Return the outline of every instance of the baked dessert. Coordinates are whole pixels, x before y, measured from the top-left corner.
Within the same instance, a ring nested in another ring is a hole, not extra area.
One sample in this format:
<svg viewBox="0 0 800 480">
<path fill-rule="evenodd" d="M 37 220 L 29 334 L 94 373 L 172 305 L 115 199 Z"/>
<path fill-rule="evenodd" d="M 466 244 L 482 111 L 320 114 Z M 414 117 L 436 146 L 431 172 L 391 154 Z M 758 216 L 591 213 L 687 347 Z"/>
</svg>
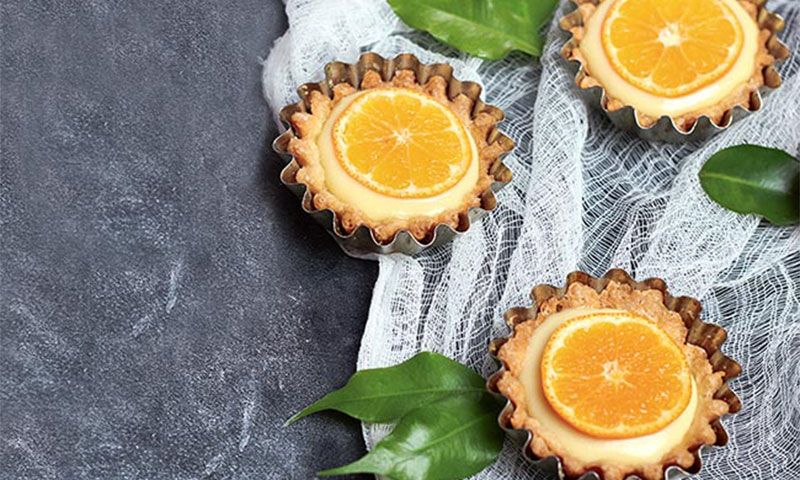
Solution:
<svg viewBox="0 0 800 480">
<path fill-rule="evenodd" d="M 687 133 L 694 129 L 699 119 L 707 117 L 715 127 L 726 127 L 733 119 L 733 110 L 738 106 L 750 112 L 761 108 L 760 87 L 776 88 L 782 81 L 774 67 L 775 61 L 788 57 L 788 49 L 777 39 L 777 32 L 783 28 L 783 20 L 765 10 L 763 0 L 574 0 L 578 8 L 562 20 L 560 25 L 574 35 L 561 52 L 567 59 L 579 62 L 581 67 L 576 80 L 581 89 L 602 88 L 602 107 L 609 112 L 616 112 L 631 106 L 637 126 L 646 129 L 653 127 L 660 118 L 667 117 L 678 132 Z"/>
<path fill-rule="evenodd" d="M 504 367 L 490 379 L 489 387 L 510 400 L 499 421 L 507 428 L 527 431 L 526 455 L 539 459 L 557 457 L 567 478 L 577 478 L 592 471 L 604 480 L 620 480 L 635 475 L 645 480 L 660 480 L 671 467 L 694 473 L 700 468 L 699 449 L 705 445 L 723 445 L 728 439 L 719 421 L 722 415 L 739 411 L 740 402 L 724 383 L 741 371 L 738 365 L 718 351 L 725 337 L 724 329 L 699 321 L 700 304 L 695 299 L 670 297 L 662 280 L 652 279 L 638 284 L 621 270 L 613 270 L 599 280 L 579 272 L 571 275 L 564 290 L 542 285 L 533 290 L 537 306 L 530 309 L 512 309 L 506 316 L 513 329 L 512 337 L 494 342 L 492 349 Z"/>
<path fill-rule="evenodd" d="M 336 64 L 337 68 L 348 73 L 303 92 L 304 102 L 287 115 L 292 131 L 285 148 L 298 165 L 293 180 L 306 187 L 314 210 L 329 210 L 335 213 L 336 231 L 344 237 L 365 226 L 377 244 L 385 245 L 392 242 L 398 233 L 404 231 L 421 244 L 430 243 L 438 226 L 443 225 L 462 231 L 468 227 L 470 209 L 495 206 L 491 187 L 510 181 L 510 172 L 501 163 L 500 157 L 512 149 L 514 143 L 498 132 L 496 126 L 503 118 L 502 110 L 484 104 L 479 100 L 480 89 L 476 84 L 459 82 L 452 77 L 451 69 L 443 65 L 425 66 L 409 54 L 390 62 L 370 53 L 356 65 Z"/>
</svg>

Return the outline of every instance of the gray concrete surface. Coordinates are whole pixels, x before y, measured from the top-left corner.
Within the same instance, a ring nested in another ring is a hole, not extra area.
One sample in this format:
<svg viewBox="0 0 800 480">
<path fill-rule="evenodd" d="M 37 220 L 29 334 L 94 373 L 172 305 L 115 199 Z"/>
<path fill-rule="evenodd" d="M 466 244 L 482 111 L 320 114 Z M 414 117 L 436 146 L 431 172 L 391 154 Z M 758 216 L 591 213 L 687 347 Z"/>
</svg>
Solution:
<svg viewBox="0 0 800 480">
<path fill-rule="evenodd" d="M 318 415 L 285 429 L 281 423 L 296 410 L 344 382 L 352 374 L 377 265 L 345 257 L 325 232 L 302 214 L 297 201 L 277 180 L 281 162 L 268 148 L 276 132 L 260 92 L 260 59 L 287 25 L 280 0 L 211 1 L 65 1 L 21 0 L 2 2 L 2 73 L 0 77 L 0 371 L 0 479 L 308 479 L 318 470 L 352 461 L 364 452 L 358 423 L 338 415 Z"/>
</svg>

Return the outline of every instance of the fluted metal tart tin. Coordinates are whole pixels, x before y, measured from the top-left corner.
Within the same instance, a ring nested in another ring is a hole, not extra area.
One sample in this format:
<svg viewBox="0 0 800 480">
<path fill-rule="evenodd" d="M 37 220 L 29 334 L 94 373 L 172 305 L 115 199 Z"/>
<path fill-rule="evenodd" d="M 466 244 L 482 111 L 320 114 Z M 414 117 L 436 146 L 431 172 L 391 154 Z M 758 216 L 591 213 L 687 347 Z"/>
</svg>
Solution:
<svg viewBox="0 0 800 480">
<path fill-rule="evenodd" d="M 704 322 L 700 319 L 701 303 L 692 297 L 674 297 L 668 292 L 666 282 L 658 278 L 652 278 L 637 282 L 623 270 L 611 269 L 604 276 L 597 278 L 579 270 L 568 275 L 564 287 L 559 288 L 551 285 L 543 284 L 534 287 L 530 296 L 534 303 L 531 307 L 518 307 L 509 309 L 503 317 L 511 330 L 511 336 L 492 340 L 489 345 L 489 353 L 501 366 L 487 381 L 487 389 L 495 395 L 506 399 L 506 404 L 498 418 L 499 425 L 511 437 L 522 443 L 523 457 L 540 468 L 551 473 L 560 480 L 603 480 L 602 475 L 593 470 L 576 477 L 566 476 L 558 456 L 538 457 L 530 447 L 533 435 L 526 430 L 512 428 L 511 419 L 514 409 L 513 403 L 498 391 L 497 384 L 506 369 L 497 355 L 501 347 L 513 336 L 516 326 L 538 315 L 540 305 L 552 297 L 562 298 L 572 283 L 582 283 L 601 293 L 611 280 L 628 286 L 636 290 L 657 290 L 663 293 L 665 307 L 680 315 L 688 331 L 686 342 L 704 348 L 714 372 L 724 372 L 724 381 L 713 397 L 728 403 L 730 415 L 741 410 L 741 401 L 726 383 L 741 373 L 741 365 L 723 354 L 721 348 L 728 335 L 722 327 Z M 684 479 L 699 472 L 702 466 L 702 450 L 710 447 L 704 446 L 694 452 L 694 464 L 688 470 L 675 465 L 665 465 L 664 478 L 668 480 Z M 728 441 L 728 435 L 718 418 L 710 424 L 716 435 L 716 446 L 724 446 Z M 627 479 L 639 478 L 630 474 Z"/>
<path fill-rule="evenodd" d="M 398 253 L 414 255 L 424 250 L 445 244 L 469 229 L 471 225 L 497 206 L 496 193 L 511 181 L 511 170 L 502 162 L 502 158 L 513 148 L 514 142 L 495 127 L 491 129 L 487 139 L 489 145 L 499 141 L 506 151 L 489 168 L 494 181 L 480 196 L 480 206 L 471 208 L 459 215 L 456 229 L 446 224 L 437 224 L 425 241 L 419 241 L 406 230 L 399 231 L 389 243 L 380 243 L 370 228 L 362 224 L 349 233 L 344 229 L 338 216 L 332 209 L 315 209 L 313 202 L 313 193 L 295 177 L 301 165 L 288 151 L 288 144 L 295 136 L 290 123 L 291 116 L 297 112 L 310 111 L 309 96 L 312 91 L 318 91 L 333 99 L 333 86 L 342 83 L 348 83 L 360 91 L 361 81 L 365 73 L 371 70 L 379 73 L 384 81 L 390 81 L 397 70 L 413 70 L 419 84 L 424 84 L 431 77 L 437 75 L 443 77 L 447 83 L 447 94 L 451 100 L 463 93 L 473 101 L 472 118 L 482 112 L 492 111 L 503 117 L 503 113 L 499 108 L 483 103 L 480 97 L 483 88 L 475 82 L 460 81 L 454 77 L 452 67 L 446 64 L 425 64 L 412 54 L 401 54 L 389 60 L 376 53 L 369 52 L 361 55 L 357 62 L 353 64 L 336 61 L 327 64 L 324 69 L 325 79 L 319 82 L 302 84 L 297 90 L 301 101 L 286 106 L 280 111 L 279 118 L 288 129 L 274 140 L 273 149 L 289 162 L 280 174 L 281 182 L 300 198 L 302 208 L 328 231 L 346 254 L 357 258 L 377 259 L 379 255 Z"/>
<path fill-rule="evenodd" d="M 761 110 L 764 102 L 763 95 L 769 90 L 778 88 L 783 81 L 774 64 L 764 67 L 764 85 L 750 95 L 747 108 L 737 105 L 725 112 L 718 123 L 708 116 L 704 115 L 699 116 L 688 131 L 681 129 L 670 116 L 661 116 L 652 126 L 645 126 L 640 123 L 635 107 L 628 105 L 616 110 L 608 110 L 609 97 L 602 86 L 583 87 L 582 82 L 589 75 L 586 65 L 579 59 L 571 58 L 570 54 L 580 41 L 573 35 L 560 51 L 562 55 L 568 62 L 575 76 L 575 81 L 581 95 L 587 103 L 603 111 L 618 128 L 631 132 L 648 141 L 675 143 L 696 142 L 703 141 L 727 129 L 735 122 L 750 114 Z M 767 42 L 767 50 L 775 59 L 775 64 L 789 57 L 790 53 L 788 47 L 779 40 L 778 33 L 784 29 L 785 23 L 782 17 L 767 10 L 765 6 L 767 0 L 750 0 L 759 8 L 756 20 L 761 30 L 769 30 L 771 34 Z M 574 28 L 583 26 L 584 19 L 577 7 L 583 4 L 599 5 L 603 1 L 613 0 L 572 0 L 576 7 L 573 11 L 560 19 L 560 29 L 570 33 Z"/>
</svg>

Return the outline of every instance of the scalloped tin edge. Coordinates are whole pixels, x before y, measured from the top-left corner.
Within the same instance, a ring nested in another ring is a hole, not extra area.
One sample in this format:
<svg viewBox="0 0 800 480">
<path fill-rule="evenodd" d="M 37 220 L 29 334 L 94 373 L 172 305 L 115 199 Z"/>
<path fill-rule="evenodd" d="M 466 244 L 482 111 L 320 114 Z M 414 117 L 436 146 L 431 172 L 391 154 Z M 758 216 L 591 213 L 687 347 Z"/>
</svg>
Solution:
<svg viewBox="0 0 800 480">
<path fill-rule="evenodd" d="M 452 99 L 463 92 L 474 102 L 472 113 L 473 117 L 486 108 L 502 112 L 499 108 L 486 104 L 479 98 L 483 88 L 477 83 L 457 80 L 453 75 L 451 66 L 444 64 L 423 64 L 414 54 L 401 54 L 391 59 L 387 59 L 374 52 L 368 52 L 361 55 L 355 65 L 336 61 L 325 65 L 325 80 L 315 83 L 305 83 L 298 88 L 299 102 L 285 106 L 280 112 L 279 117 L 287 130 L 276 138 L 272 146 L 274 151 L 289 162 L 282 170 L 280 176 L 281 182 L 300 198 L 303 210 L 310 215 L 328 231 L 346 254 L 358 258 L 375 260 L 380 255 L 398 253 L 414 255 L 424 250 L 448 243 L 458 235 L 467 232 L 471 225 L 494 209 L 497 204 L 496 193 L 511 181 L 512 174 L 502 159 L 514 148 L 514 142 L 494 126 L 489 134 L 489 143 L 501 142 L 506 146 L 504 153 L 499 156 L 491 167 L 491 172 L 495 181 L 480 196 L 481 203 L 479 207 L 472 207 L 459 215 L 459 223 L 455 229 L 446 224 L 439 224 L 434 227 L 429 238 L 419 241 L 406 230 L 399 231 L 389 243 L 381 243 L 375 238 L 373 230 L 362 224 L 349 233 L 344 230 L 336 212 L 330 209 L 316 209 L 313 205 L 313 195 L 304 184 L 295 179 L 300 166 L 296 159 L 287 152 L 288 142 L 294 137 L 289 121 L 291 114 L 309 109 L 306 101 L 310 92 L 315 90 L 331 97 L 333 86 L 344 81 L 359 89 L 362 75 L 368 70 L 378 71 L 384 80 L 391 79 L 396 70 L 413 69 L 420 85 L 433 75 L 440 75 L 448 81 L 447 96 Z"/>
<path fill-rule="evenodd" d="M 728 381 L 741 374 L 741 365 L 722 353 L 721 348 L 727 337 L 727 332 L 722 327 L 702 321 L 700 317 L 701 303 L 692 297 L 673 297 L 669 292 L 665 281 L 659 278 L 650 278 L 640 282 L 635 281 L 628 273 L 620 269 L 611 269 L 603 277 L 595 277 L 579 270 L 568 275 L 564 287 L 559 288 L 545 284 L 536 285 L 531 292 L 532 306 L 510 308 L 503 317 L 511 330 L 510 336 L 493 339 L 489 345 L 489 354 L 501 367 L 487 379 L 486 389 L 499 398 L 507 400 L 498 418 L 498 424 L 512 438 L 523 441 L 522 454 L 525 459 L 543 470 L 556 475 L 559 480 L 603 480 L 602 475 L 595 471 L 589 471 L 578 477 L 567 477 L 557 456 L 537 457 L 529 447 L 534 436 L 527 430 L 513 428 L 509 421 L 514 409 L 513 403 L 498 391 L 496 385 L 506 368 L 496 355 L 500 347 L 514 335 L 516 325 L 537 316 L 538 306 L 551 297 L 562 297 L 572 283 L 581 283 L 601 292 L 611 280 L 628 285 L 637 290 L 657 289 L 663 293 L 665 306 L 680 315 L 688 330 L 686 342 L 705 349 L 714 372 L 725 372 L 724 381 L 714 396 L 729 404 L 729 415 L 741 410 L 741 401 L 729 388 Z M 693 466 L 686 470 L 674 464 L 664 466 L 664 480 L 680 480 L 699 473 L 702 467 L 702 452 L 711 446 L 702 444 L 694 453 L 695 460 Z M 724 446 L 729 439 L 720 418 L 711 423 L 717 439 L 714 446 Z M 633 473 L 625 479 L 640 478 Z"/>
<path fill-rule="evenodd" d="M 671 116 L 662 116 L 652 125 L 648 127 L 641 125 L 636 109 L 629 105 L 614 111 L 608 110 L 607 106 L 609 98 L 605 89 L 601 86 L 581 87 L 580 82 L 588 75 L 584 62 L 576 58 L 570 58 L 569 54 L 578 43 L 573 34 L 562 48 L 561 55 L 568 61 L 574 72 L 574 80 L 583 98 L 591 105 L 603 111 L 618 128 L 635 133 L 644 140 L 677 143 L 703 141 L 727 129 L 736 121 L 761 110 L 763 105 L 763 91 L 773 90 L 781 86 L 783 80 L 774 65 L 790 57 L 790 50 L 778 37 L 778 33 L 783 30 L 785 23 L 782 17 L 767 10 L 765 6 L 767 0 L 749 0 L 758 7 L 757 22 L 760 28 L 769 30 L 771 34 L 767 42 L 768 51 L 775 59 L 775 63 L 765 68 L 763 85 L 751 94 L 748 109 L 737 104 L 722 115 L 722 124 L 718 125 L 707 115 L 701 115 L 688 131 L 680 130 Z M 577 7 L 559 19 L 559 27 L 569 34 L 572 28 L 583 25 L 583 18 L 578 9 L 581 4 L 588 3 L 598 5 L 602 0 L 570 0 Z"/>
</svg>

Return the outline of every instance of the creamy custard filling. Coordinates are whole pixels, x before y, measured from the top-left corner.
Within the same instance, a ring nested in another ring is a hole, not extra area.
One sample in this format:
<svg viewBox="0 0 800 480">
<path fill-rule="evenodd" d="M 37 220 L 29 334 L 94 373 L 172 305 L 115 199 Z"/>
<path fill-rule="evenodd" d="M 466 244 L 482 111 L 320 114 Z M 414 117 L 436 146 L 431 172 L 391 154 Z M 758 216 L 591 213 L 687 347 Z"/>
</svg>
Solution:
<svg viewBox="0 0 800 480">
<path fill-rule="evenodd" d="M 759 29 L 755 22 L 737 0 L 722 0 L 733 12 L 741 25 L 744 36 L 741 53 L 729 71 L 716 81 L 698 90 L 683 96 L 671 98 L 658 96 L 634 86 L 623 78 L 614 68 L 610 62 L 603 47 L 602 36 L 603 22 L 614 0 L 604 0 L 586 22 L 585 35 L 580 44 L 580 50 L 584 58 L 587 70 L 605 89 L 609 95 L 647 115 L 657 117 L 664 115 L 675 117 L 715 105 L 729 95 L 744 87 L 754 72 L 758 50 Z"/>
<path fill-rule="evenodd" d="M 419 198 L 402 198 L 385 195 L 370 189 L 360 183 L 346 172 L 336 157 L 333 142 L 332 132 L 335 121 L 348 105 L 365 92 L 361 91 L 345 97 L 335 106 L 325 123 L 317 141 L 320 154 L 320 162 L 325 175 L 325 182 L 329 192 L 345 203 L 355 206 L 366 216 L 372 220 L 402 219 L 423 216 L 435 216 L 452 209 L 459 208 L 467 196 L 471 194 L 477 183 L 479 176 L 479 164 L 477 147 L 472 136 L 468 135 L 472 156 L 467 172 L 452 188 L 437 195 Z"/>
<path fill-rule="evenodd" d="M 523 385 L 528 403 L 527 407 L 529 415 L 539 421 L 543 428 L 551 433 L 549 437 L 561 444 L 562 448 L 569 448 L 571 456 L 585 463 L 605 462 L 619 465 L 651 463 L 659 462 L 665 454 L 681 442 L 691 426 L 698 408 L 697 387 L 693 379 L 691 400 L 681 415 L 668 425 L 657 432 L 639 437 L 624 439 L 606 439 L 593 437 L 577 430 L 559 417 L 549 404 L 542 391 L 540 366 L 542 355 L 548 340 L 560 325 L 571 319 L 588 314 L 603 313 L 613 315 L 617 310 L 576 307 L 552 314 L 535 330 L 527 349 L 520 380 Z"/>
</svg>

